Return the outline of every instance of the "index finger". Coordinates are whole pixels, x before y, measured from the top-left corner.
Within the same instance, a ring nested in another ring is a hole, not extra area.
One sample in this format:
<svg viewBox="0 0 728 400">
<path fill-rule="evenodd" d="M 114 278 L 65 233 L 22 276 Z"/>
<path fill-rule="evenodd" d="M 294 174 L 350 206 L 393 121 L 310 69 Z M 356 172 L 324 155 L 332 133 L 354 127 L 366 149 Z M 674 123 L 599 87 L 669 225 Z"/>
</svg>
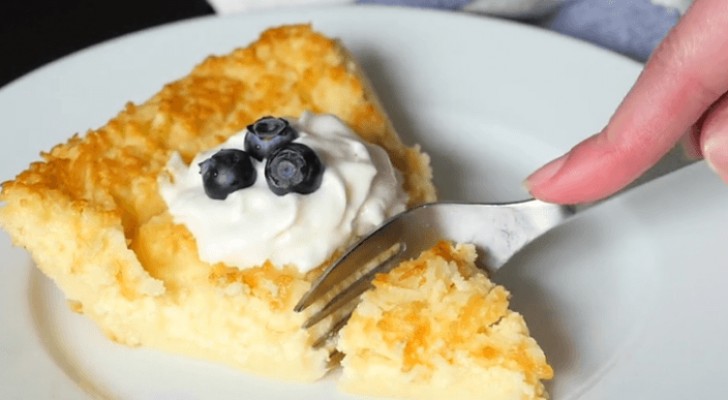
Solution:
<svg viewBox="0 0 728 400">
<path fill-rule="evenodd" d="M 728 90 L 728 10 L 725 0 L 697 0 L 654 53 L 633 87 L 602 131 L 580 143 L 565 155 L 532 174 L 525 182 L 531 194 L 543 200 L 560 203 L 576 203 L 596 200 L 620 190 L 660 159 L 700 117 L 706 110 Z"/>
</svg>

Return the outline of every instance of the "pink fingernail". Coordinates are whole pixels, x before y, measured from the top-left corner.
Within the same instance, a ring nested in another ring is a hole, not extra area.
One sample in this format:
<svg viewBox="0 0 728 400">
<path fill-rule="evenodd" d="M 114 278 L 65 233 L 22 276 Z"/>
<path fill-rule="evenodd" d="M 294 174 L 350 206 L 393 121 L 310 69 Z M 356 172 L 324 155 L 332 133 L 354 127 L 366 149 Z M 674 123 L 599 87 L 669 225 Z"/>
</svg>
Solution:
<svg viewBox="0 0 728 400">
<path fill-rule="evenodd" d="M 700 147 L 700 132 L 697 127 L 693 126 L 688 133 L 684 135 L 680 142 L 683 151 L 683 155 L 689 159 L 697 160 L 703 158 L 703 156 Z"/>
<path fill-rule="evenodd" d="M 545 183 L 558 173 L 564 164 L 567 159 L 567 155 L 564 155 L 550 162 L 536 171 L 528 177 L 526 179 L 524 182 L 525 187 L 530 191 L 530 189 L 536 186 L 539 186 Z"/>
<path fill-rule="evenodd" d="M 715 134 L 708 138 L 703 145 L 703 154 L 707 163 L 724 181 L 728 182 L 728 135 L 723 135 Z"/>
</svg>

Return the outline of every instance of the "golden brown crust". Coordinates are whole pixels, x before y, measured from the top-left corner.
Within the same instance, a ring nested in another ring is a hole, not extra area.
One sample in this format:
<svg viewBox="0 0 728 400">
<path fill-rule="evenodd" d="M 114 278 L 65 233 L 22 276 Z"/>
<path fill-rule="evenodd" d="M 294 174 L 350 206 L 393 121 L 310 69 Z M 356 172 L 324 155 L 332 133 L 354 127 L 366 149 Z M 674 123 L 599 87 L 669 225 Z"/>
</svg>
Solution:
<svg viewBox="0 0 728 400">
<path fill-rule="evenodd" d="M 226 362 L 244 369 L 288 379 L 313 380 L 325 373 L 328 351 L 309 348 L 317 333 L 300 330 L 303 316 L 291 312 L 294 301 L 310 286 L 310 276 L 266 265 L 240 272 L 200 262 L 195 245 L 187 230 L 173 223 L 157 190 L 157 178 L 172 152 L 178 151 L 187 162 L 199 151 L 212 147 L 263 115 L 297 116 L 306 111 L 336 114 L 365 139 L 383 146 L 405 178 L 405 189 L 410 195 L 410 205 L 435 200 L 428 158 L 417 149 L 403 146 L 360 71 L 338 43 L 313 31 L 307 24 L 267 29 L 254 44 L 223 56 L 210 56 L 180 80 L 170 83 L 144 104 L 130 104 L 104 126 L 55 147 L 12 181 L 4 183 L 0 198 L 6 205 L 0 209 L 0 224 L 9 232 L 15 243 L 28 249 L 41 270 L 56 281 L 77 310 L 94 319 L 110 338 L 128 345 L 145 345 Z M 299 354 L 283 350 L 283 345 L 300 349 Z M 263 342 L 263 349 L 252 349 L 255 339 Z"/>
<path fill-rule="evenodd" d="M 129 235 L 148 219 L 164 210 L 163 202 L 156 192 L 156 178 L 172 151 L 179 151 L 187 162 L 198 152 L 220 143 L 262 115 L 298 116 L 305 110 L 336 114 L 365 139 L 386 148 L 395 166 L 405 175 L 405 188 L 410 195 L 410 206 L 435 199 L 428 158 L 417 147 L 406 148 L 396 135 L 373 93 L 367 89 L 363 75 L 337 42 L 314 32 L 308 25 L 296 25 L 266 30 L 256 43 L 223 56 L 210 56 L 185 77 L 167 85 L 150 100 L 140 105 L 128 104 L 124 110 L 102 128 L 74 138 L 44 154 L 44 162 L 34 164 L 13 181 L 4 184 L 4 197 L 12 197 L 13 190 L 22 186 L 34 192 L 57 191 L 72 201 L 119 214 Z"/>
<path fill-rule="evenodd" d="M 475 265 L 476 252 L 472 245 L 454 245 L 443 241 L 414 260 L 403 262 L 388 273 L 378 275 L 373 282 L 374 288 L 363 295 L 362 300 L 341 333 L 337 348 L 344 353 L 342 387 L 358 394 L 392 396 L 405 399 L 505 399 L 534 400 L 548 397 L 540 380 L 552 378 L 553 372 L 540 348 L 530 336 L 522 316 L 509 309 L 509 294 L 505 288 L 490 281 Z"/>
</svg>

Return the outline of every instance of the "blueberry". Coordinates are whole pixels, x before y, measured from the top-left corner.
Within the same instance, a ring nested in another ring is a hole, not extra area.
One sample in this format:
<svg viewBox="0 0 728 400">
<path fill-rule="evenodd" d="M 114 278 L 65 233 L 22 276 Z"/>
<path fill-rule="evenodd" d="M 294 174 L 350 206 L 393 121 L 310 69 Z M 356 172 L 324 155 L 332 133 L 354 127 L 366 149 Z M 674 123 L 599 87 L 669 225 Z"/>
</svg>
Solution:
<svg viewBox="0 0 728 400">
<path fill-rule="evenodd" d="M 277 148 L 287 143 L 291 142 L 298 137 L 298 133 L 289 124 L 285 119 L 266 116 L 247 126 L 247 132 L 245 137 L 244 146 L 245 150 L 253 157 L 260 161 L 269 155 Z"/>
<path fill-rule="evenodd" d="M 241 150 L 235 149 L 224 149 L 219 151 L 209 158 L 199 164 L 200 172 L 202 176 L 205 192 L 207 196 L 213 199 L 222 200 L 226 199 L 229 194 L 240 189 L 250 186 L 256 181 L 257 173 L 253 165 L 249 154 Z"/>
<path fill-rule="evenodd" d="M 272 192 L 280 196 L 293 192 L 303 194 L 312 193 L 320 187 L 324 170 L 324 167 L 316 153 L 309 147 L 300 143 L 288 143 L 270 154 L 265 166 L 265 175 L 267 183 Z"/>
</svg>

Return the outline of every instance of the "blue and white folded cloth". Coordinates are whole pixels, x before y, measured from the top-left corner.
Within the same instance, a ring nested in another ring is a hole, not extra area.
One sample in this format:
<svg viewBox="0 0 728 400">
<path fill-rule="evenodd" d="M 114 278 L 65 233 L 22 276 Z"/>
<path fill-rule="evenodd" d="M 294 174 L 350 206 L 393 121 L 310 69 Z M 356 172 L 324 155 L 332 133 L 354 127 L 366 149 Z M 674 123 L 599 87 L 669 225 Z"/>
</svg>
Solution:
<svg viewBox="0 0 728 400">
<path fill-rule="evenodd" d="M 296 6 L 355 3 L 364 4 L 378 4 L 438 9 L 483 14 L 526 21 L 563 34 L 578 38 L 615 51 L 639 61 L 645 61 L 665 35 L 677 22 L 692 0 L 208 0 L 217 13 L 226 14 L 256 9 L 286 6 Z"/>
</svg>

